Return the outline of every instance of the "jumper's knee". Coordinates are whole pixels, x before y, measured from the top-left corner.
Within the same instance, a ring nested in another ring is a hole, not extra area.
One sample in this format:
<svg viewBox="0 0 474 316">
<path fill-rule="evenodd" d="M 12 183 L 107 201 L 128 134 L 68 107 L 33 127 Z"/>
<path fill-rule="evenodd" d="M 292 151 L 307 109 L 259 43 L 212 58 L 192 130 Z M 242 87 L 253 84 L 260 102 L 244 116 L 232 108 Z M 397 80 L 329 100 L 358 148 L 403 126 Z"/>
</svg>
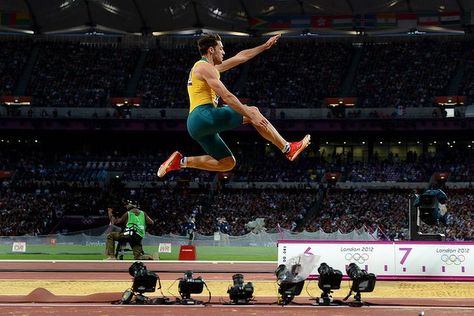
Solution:
<svg viewBox="0 0 474 316">
<path fill-rule="evenodd" d="M 250 110 L 254 115 L 258 113 L 260 113 L 260 111 L 258 107 L 253 106 L 249 106 Z M 247 124 L 252 122 L 251 121 L 249 117 L 245 116 L 244 116 L 243 120 L 243 124 Z"/>
<path fill-rule="evenodd" d="M 233 169 L 235 167 L 236 163 L 234 156 L 228 156 L 230 157 L 226 157 L 220 160 L 219 161 L 220 171 L 229 171 Z"/>
</svg>

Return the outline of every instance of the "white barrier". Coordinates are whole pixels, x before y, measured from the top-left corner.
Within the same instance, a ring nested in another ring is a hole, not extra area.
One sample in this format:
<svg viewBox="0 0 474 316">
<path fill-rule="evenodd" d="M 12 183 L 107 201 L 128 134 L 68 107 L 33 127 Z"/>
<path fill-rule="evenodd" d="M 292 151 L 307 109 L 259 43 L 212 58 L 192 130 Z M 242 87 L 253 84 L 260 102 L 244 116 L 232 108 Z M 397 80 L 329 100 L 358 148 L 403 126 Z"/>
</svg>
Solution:
<svg viewBox="0 0 474 316">
<path fill-rule="evenodd" d="M 325 262 L 330 266 L 341 271 L 345 275 L 346 267 L 352 262 L 356 263 L 360 268 L 375 274 L 379 280 L 455 281 L 474 281 L 474 242 L 447 242 L 413 241 L 392 242 L 386 241 L 327 241 L 305 240 L 279 240 L 278 245 L 278 264 L 284 264 L 289 258 L 304 254 L 321 256 L 320 263 Z M 319 264 L 308 278 L 313 279 L 317 277 Z"/>
</svg>

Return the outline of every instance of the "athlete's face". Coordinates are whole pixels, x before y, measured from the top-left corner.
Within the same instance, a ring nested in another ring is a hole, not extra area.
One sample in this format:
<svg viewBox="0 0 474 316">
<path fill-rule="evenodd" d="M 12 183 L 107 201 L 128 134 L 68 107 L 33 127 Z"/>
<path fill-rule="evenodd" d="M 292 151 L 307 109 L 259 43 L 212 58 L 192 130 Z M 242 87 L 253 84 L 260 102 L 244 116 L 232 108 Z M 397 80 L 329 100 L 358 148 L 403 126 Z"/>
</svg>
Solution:
<svg viewBox="0 0 474 316">
<path fill-rule="evenodd" d="M 223 60 L 225 54 L 222 42 L 220 41 L 216 42 L 219 43 L 214 47 L 214 52 L 212 55 L 214 64 L 217 65 L 221 64 Z"/>
</svg>

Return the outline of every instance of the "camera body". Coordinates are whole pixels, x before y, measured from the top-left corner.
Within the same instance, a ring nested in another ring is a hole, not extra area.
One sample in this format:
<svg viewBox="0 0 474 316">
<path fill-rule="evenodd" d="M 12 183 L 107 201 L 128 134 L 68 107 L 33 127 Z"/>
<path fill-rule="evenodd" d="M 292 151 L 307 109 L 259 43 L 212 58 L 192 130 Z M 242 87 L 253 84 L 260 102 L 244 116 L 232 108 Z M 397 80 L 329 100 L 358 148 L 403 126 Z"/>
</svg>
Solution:
<svg viewBox="0 0 474 316">
<path fill-rule="evenodd" d="M 318 286 L 321 290 L 325 291 L 323 290 L 329 291 L 335 289 L 339 289 L 342 278 L 342 272 L 338 270 L 336 270 L 329 266 L 325 263 L 322 263 L 318 269 L 319 277 L 318 282 Z"/>
<path fill-rule="evenodd" d="M 446 224 L 446 216 L 447 208 L 446 210 L 447 195 L 440 189 L 430 188 L 420 195 L 415 202 L 415 206 L 418 206 L 419 212 L 419 219 L 428 225 L 438 225 L 440 221 L 441 223 Z"/>
<path fill-rule="evenodd" d="M 204 283 L 204 282 L 201 277 L 194 278 L 193 276 L 193 272 L 191 271 L 186 271 L 183 278 L 179 280 L 178 286 L 178 290 L 183 300 L 186 300 L 191 298 L 191 294 L 199 294 L 203 291 Z"/>
<path fill-rule="evenodd" d="M 132 288 L 133 292 L 141 293 L 150 292 L 155 292 L 156 285 L 157 281 L 157 277 L 156 273 L 147 270 L 143 263 L 139 262 L 135 262 L 129 269 L 129 274 L 134 278 Z"/>
<path fill-rule="evenodd" d="M 365 270 L 361 270 L 356 264 L 350 263 L 346 270 L 347 274 L 353 282 L 351 288 L 352 291 L 357 292 L 372 292 L 374 289 L 376 281 L 376 277 L 373 273 L 369 273 Z"/>
<path fill-rule="evenodd" d="M 233 286 L 229 286 L 227 293 L 228 293 L 231 301 L 236 304 L 245 304 L 249 302 L 253 297 L 254 289 L 253 285 L 250 281 L 244 284 L 244 279 L 242 274 L 234 274 L 233 277 Z"/>
<path fill-rule="evenodd" d="M 112 215 L 117 218 L 119 218 L 123 216 L 127 211 L 123 202 L 121 199 L 114 199 L 111 197 L 107 200 L 106 204 L 108 209 L 112 209 Z"/>
<path fill-rule="evenodd" d="M 125 208 L 123 207 L 113 207 L 112 213 L 114 217 L 120 218 L 124 214 L 127 212 Z"/>
</svg>

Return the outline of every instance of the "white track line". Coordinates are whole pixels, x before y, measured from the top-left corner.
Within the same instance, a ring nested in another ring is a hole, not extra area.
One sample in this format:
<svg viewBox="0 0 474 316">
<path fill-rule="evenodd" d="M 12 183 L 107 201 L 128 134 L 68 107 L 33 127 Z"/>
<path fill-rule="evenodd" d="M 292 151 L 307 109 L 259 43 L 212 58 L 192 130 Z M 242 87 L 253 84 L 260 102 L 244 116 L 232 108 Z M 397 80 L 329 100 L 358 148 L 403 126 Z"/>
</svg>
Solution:
<svg viewBox="0 0 474 316">
<path fill-rule="evenodd" d="M 190 305 L 173 304 L 169 305 L 137 305 L 131 304 L 127 305 L 95 303 L 17 303 L 11 302 L 13 303 L 0 303 L 0 307 L 5 306 L 12 307 L 10 306 L 21 307 L 79 307 L 90 308 L 91 306 L 96 307 L 114 307 L 153 308 L 178 308 L 187 307 L 192 308 L 196 307 L 201 308 L 205 307 L 224 308 L 230 307 L 231 308 L 251 308 L 249 309 L 264 308 L 268 309 L 270 307 L 279 308 L 314 308 L 315 310 L 323 308 L 328 309 L 338 309 L 342 308 L 347 309 L 357 308 L 372 309 L 393 309 L 397 310 L 404 309 L 431 310 L 445 310 L 474 311 L 474 307 L 450 306 L 430 306 L 408 305 L 400 305 L 394 306 L 390 305 L 364 306 L 360 307 L 340 306 L 316 306 L 307 304 L 289 305 L 282 306 L 275 304 L 238 305 L 226 305 L 213 303 L 206 305 L 202 304 Z"/>
</svg>

